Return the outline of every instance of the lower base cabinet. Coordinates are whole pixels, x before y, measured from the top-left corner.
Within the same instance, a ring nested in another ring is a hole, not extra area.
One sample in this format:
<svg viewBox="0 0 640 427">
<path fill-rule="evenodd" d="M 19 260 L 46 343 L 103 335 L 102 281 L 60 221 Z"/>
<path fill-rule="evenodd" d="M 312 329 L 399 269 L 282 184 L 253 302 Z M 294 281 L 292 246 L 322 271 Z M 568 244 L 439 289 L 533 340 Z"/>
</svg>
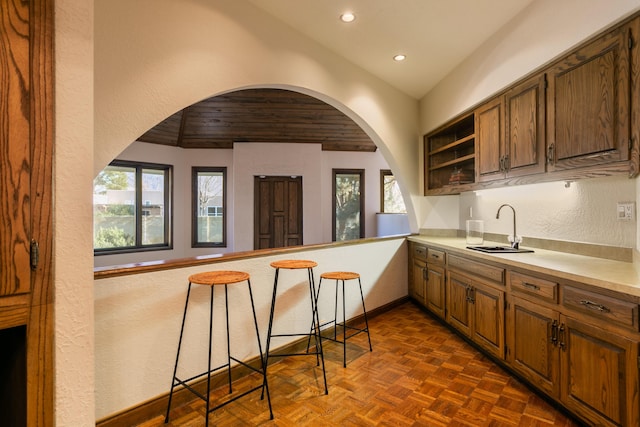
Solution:
<svg viewBox="0 0 640 427">
<path fill-rule="evenodd" d="M 640 405 L 638 363 L 638 342 L 624 337 L 617 333 L 600 328 L 566 316 L 560 316 L 559 343 L 561 358 L 561 402 L 571 411 L 591 421 L 596 425 L 636 426 L 640 425 Z"/>
<path fill-rule="evenodd" d="M 516 297 L 511 297 L 508 307 L 507 318 L 507 351 L 506 360 L 513 369 L 531 383 L 551 397 L 558 398 L 560 389 L 559 375 L 560 369 L 560 353 L 558 344 L 559 312 L 550 308 L 542 307 L 537 303 Z"/>
<path fill-rule="evenodd" d="M 445 271 L 443 267 L 430 264 L 427 264 L 426 299 L 426 307 L 433 313 L 442 319 L 445 319 L 446 307 L 446 302 L 445 297 L 446 293 L 445 286 Z"/>
<path fill-rule="evenodd" d="M 477 345 L 488 354 L 494 356 L 540 391 L 556 401 L 584 421 L 587 425 L 633 427 L 640 425 L 640 298 L 573 283 L 567 284 L 549 275 L 538 277 L 525 271 L 507 271 L 507 286 L 500 285 L 499 266 L 486 264 L 479 260 L 465 260 L 436 248 L 416 247 L 410 260 L 409 292 L 413 299 Z M 433 263 L 427 255 L 432 250 L 439 254 Z"/>
<path fill-rule="evenodd" d="M 505 292 L 495 289 L 465 275 L 449 270 L 447 285 L 447 312 L 446 321 L 465 335 L 469 337 L 488 352 L 500 359 L 504 359 L 504 318 Z"/>
</svg>

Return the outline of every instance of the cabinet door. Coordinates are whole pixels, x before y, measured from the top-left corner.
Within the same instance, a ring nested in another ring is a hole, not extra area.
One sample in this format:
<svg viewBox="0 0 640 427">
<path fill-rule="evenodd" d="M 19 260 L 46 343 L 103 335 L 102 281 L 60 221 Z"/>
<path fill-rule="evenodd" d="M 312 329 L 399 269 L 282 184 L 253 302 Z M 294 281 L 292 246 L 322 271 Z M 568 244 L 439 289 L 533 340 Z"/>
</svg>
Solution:
<svg viewBox="0 0 640 427">
<path fill-rule="evenodd" d="M 472 312 L 473 316 L 472 327 L 472 339 L 488 351 L 500 359 L 504 359 L 504 292 L 475 282 L 470 294 L 470 301 L 473 305 Z"/>
<path fill-rule="evenodd" d="M 410 286 L 411 295 L 416 301 L 425 306 L 426 300 L 425 301 L 426 294 L 426 263 L 423 261 L 414 258 L 413 261 L 412 273 L 411 288 Z"/>
<path fill-rule="evenodd" d="M 570 317 L 560 316 L 562 326 L 559 338 L 562 350 L 561 361 L 561 400 L 568 408 L 586 419 L 592 420 L 595 424 L 629 426 L 638 426 L 640 422 L 639 413 L 638 342 L 600 328 L 590 326 Z"/>
<path fill-rule="evenodd" d="M 624 26 L 611 32 L 567 57 L 548 71 L 547 110 L 547 135 L 549 170 L 564 170 L 628 159 L 629 151 L 630 90 L 629 43 L 628 27 Z"/>
<path fill-rule="evenodd" d="M 3 3 L 2 7 L 7 9 L 8 16 L 3 23 L 2 38 L 0 38 L 0 52 L 3 59 L 0 63 L 0 72 L 2 76 L 2 91 L 0 91 L 0 263 L 0 296 L 29 293 L 31 278 L 30 259 L 31 189 L 31 160 L 30 85 L 33 81 L 30 77 L 30 32 L 29 22 L 23 19 L 29 16 L 29 2 L 17 2 L 18 10 Z M 9 25 L 10 21 L 20 25 Z"/>
<path fill-rule="evenodd" d="M 475 126 L 476 138 L 475 142 L 476 162 L 476 181 L 487 181 L 504 178 L 505 174 L 504 165 L 503 130 L 502 122 L 503 110 L 503 97 L 498 97 L 478 108 L 475 112 Z"/>
<path fill-rule="evenodd" d="M 509 304 L 508 317 L 508 342 L 507 360 L 511 367 L 536 386 L 554 398 L 559 398 L 559 372 L 560 362 L 557 342 L 559 322 L 559 312 L 525 300 L 517 297 L 512 297 Z"/>
<path fill-rule="evenodd" d="M 471 336 L 471 309 L 470 298 L 471 286 L 467 278 L 454 272 L 449 272 L 449 276 L 447 282 L 447 302 L 446 321 L 467 336 Z"/>
<path fill-rule="evenodd" d="M 427 307 L 429 310 L 443 319 L 445 318 L 445 276 L 444 269 L 445 268 L 428 264 L 427 269 L 426 297 Z"/>
<path fill-rule="evenodd" d="M 543 173 L 545 169 L 545 104 L 544 100 L 545 90 L 545 75 L 539 75 L 508 91 L 505 96 L 505 158 L 504 163 L 508 177 L 512 177 L 536 173 Z"/>
</svg>

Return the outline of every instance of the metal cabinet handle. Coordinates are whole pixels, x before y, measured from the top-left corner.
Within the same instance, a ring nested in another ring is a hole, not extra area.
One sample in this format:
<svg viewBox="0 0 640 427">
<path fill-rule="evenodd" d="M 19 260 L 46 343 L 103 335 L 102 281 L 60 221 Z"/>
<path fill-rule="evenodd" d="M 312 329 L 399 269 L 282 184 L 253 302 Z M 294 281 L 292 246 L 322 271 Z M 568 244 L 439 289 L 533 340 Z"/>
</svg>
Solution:
<svg viewBox="0 0 640 427">
<path fill-rule="evenodd" d="M 558 345 L 558 322 L 554 319 L 551 325 L 551 343 L 556 346 Z"/>
<path fill-rule="evenodd" d="M 474 295 L 475 289 L 471 286 L 467 286 L 466 291 L 466 301 L 470 302 L 468 303 L 473 303 L 475 302 L 475 298 Z"/>
<path fill-rule="evenodd" d="M 562 350 L 566 350 L 565 335 L 565 326 L 563 322 L 559 328 L 559 333 L 558 337 L 559 341 L 559 345 Z"/>
<path fill-rule="evenodd" d="M 555 148 L 553 143 L 549 145 L 547 149 L 547 164 L 554 164 Z"/>
<path fill-rule="evenodd" d="M 581 299 L 580 304 L 590 309 L 595 310 L 602 312 L 609 313 L 610 309 L 607 307 L 601 304 L 596 303 L 588 300 L 582 300 Z"/>
<path fill-rule="evenodd" d="M 540 289 L 541 288 L 537 285 L 525 282 L 523 282 L 523 287 L 534 290 L 539 291 Z"/>
</svg>

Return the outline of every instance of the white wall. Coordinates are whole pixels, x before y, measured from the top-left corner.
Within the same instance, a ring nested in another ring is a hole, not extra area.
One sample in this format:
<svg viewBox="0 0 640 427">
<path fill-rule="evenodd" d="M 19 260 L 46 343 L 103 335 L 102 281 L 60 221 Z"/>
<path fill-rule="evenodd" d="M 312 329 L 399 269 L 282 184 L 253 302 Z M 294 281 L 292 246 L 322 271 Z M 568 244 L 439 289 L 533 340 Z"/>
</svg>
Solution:
<svg viewBox="0 0 640 427">
<path fill-rule="evenodd" d="M 617 202 L 634 201 L 636 189 L 636 181 L 623 176 L 581 180 L 571 183 L 567 189 L 564 182 L 555 182 L 465 193 L 460 196 L 460 225 L 464 225 L 469 216 L 469 208 L 472 208 L 473 218 L 484 220 L 485 232 L 508 235 L 512 234 L 513 225 L 511 209 L 501 211 L 500 219 L 496 219 L 497 210 L 502 203 L 510 203 L 516 211 L 518 235 L 525 236 L 523 243 L 526 247 L 526 236 L 566 241 L 587 242 L 597 244 L 618 246 L 630 248 L 634 247 L 637 227 L 635 221 L 619 221 L 616 214 Z"/>
<path fill-rule="evenodd" d="M 365 237 L 377 236 L 375 214 L 380 208 L 380 170 L 390 168 L 379 150 L 372 153 L 334 152 L 323 152 L 319 144 L 261 143 L 237 143 L 233 149 L 185 149 L 141 142 L 134 142 L 116 157 L 121 160 L 141 161 L 173 165 L 173 248 L 169 250 L 95 256 L 94 266 L 105 266 L 166 259 L 173 259 L 219 253 L 253 250 L 254 206 L 254 175 L 295 175 L 303 177 L 303 224 L 304 244 L 328 243 L 332 241 L 332 169 L 365 169 Z M 191 170 L 193 166 L 227 167 L 227 248 L 191 248 Z"/>
<path fill-rule="evenodd" d="M 463 111 L 473 106 L 615 22 L 640 8 L 640 0 L 607 1 L 603 0 L 538 0 L 530 4 L 525 10 L 463 62 L 420 101 L 420 117 L 421 133 L 426 133 Z M 500 203 L 513 203 L 517 210 L 519 234 L 542 238 L 561 239 L 599 244 L 638 248 L 637 223 L 622 223 L 615 220 L 615 202 L 620 201 L 637 201 L 637 181 L 620 177 L 577 183 L 567 190 L 563 184 L 546 184 L 482 191 L 482 196 L 477 193 L 435 198 L 427 197 L 420 204 L 419 224 L 421 228 L 463 228 L 468 215 L 468 206 L 474 206 L 474 215 L 486 220 L 487 231 L 510 234 L 510 220 L 495 221 L 495 212 Z M 459 209 L 455 224 L 449 213 L 457 205 Z"/>
<path fill-rule="evenodd" d="M 104 279 L 95 282 L 96 400 L 96 419 L 100 419 L 169 392 L 186 293 L 188 276 L 197 272 L 219 269 L 238 269 L 250 273 L 263 349 L 265 345 L 274 274 L 269 262 L 282 258 L 311 259 L 319 263 L 314 273 L 317 281 L 322 271 L 358 271 L 361 275 L 366 308 L 370 311 L 407 295 L 407 250 L 405 239 L 395 239 L 329 249 L 311 250 L 287 256 L 273 256 L 180 269 Z M 306 332 L 311 325 L 310 308 L 306 271 L 282 270 L 280 276 L 273 333 L 291 333 Z M 206 370 L 206 347 L 200 344 L 207 342 L 209 297 L 209 288 L 196 286 L 192 292 L 179 375 L 195 374 Z M 230 314 L 232 355 L 241 359 L 254 357 L 259 354 L 245 285 L 234 285 L 229 288 L 230 303 L 234 308 Z M 333 284 L 323 282 L 319 303 L 321 320 L 333 318 Z M 347 287 L 347 319 L 362 313 L 357 288 Z M 224 341 L 224 327 L 215 327 L 214 365 L 221 364 L 221 358 L 226 355 Z M 214 309 L 214 323 L 224 319 L 223 299 L 217 293 Z M 294 338 L 277 338 L 272 341 L 273 350 Z M 372 332 L 373 351 L 381 338 Z"/>
</svg>

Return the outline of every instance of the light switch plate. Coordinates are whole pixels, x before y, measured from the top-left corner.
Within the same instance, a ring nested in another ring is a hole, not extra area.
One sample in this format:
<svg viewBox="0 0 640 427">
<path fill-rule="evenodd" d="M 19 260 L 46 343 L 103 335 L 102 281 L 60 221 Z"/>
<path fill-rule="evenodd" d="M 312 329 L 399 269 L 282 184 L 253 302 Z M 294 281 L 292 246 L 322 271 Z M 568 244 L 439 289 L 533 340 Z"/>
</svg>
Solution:
<svg viewBox="0 0 640 427">
<path fill-rule="evenodd" d="M 634 219 L 635 213 L 635 202 L 617 202 L 617 219 L 624 221 L 630 221 Z"/>
</svg>

